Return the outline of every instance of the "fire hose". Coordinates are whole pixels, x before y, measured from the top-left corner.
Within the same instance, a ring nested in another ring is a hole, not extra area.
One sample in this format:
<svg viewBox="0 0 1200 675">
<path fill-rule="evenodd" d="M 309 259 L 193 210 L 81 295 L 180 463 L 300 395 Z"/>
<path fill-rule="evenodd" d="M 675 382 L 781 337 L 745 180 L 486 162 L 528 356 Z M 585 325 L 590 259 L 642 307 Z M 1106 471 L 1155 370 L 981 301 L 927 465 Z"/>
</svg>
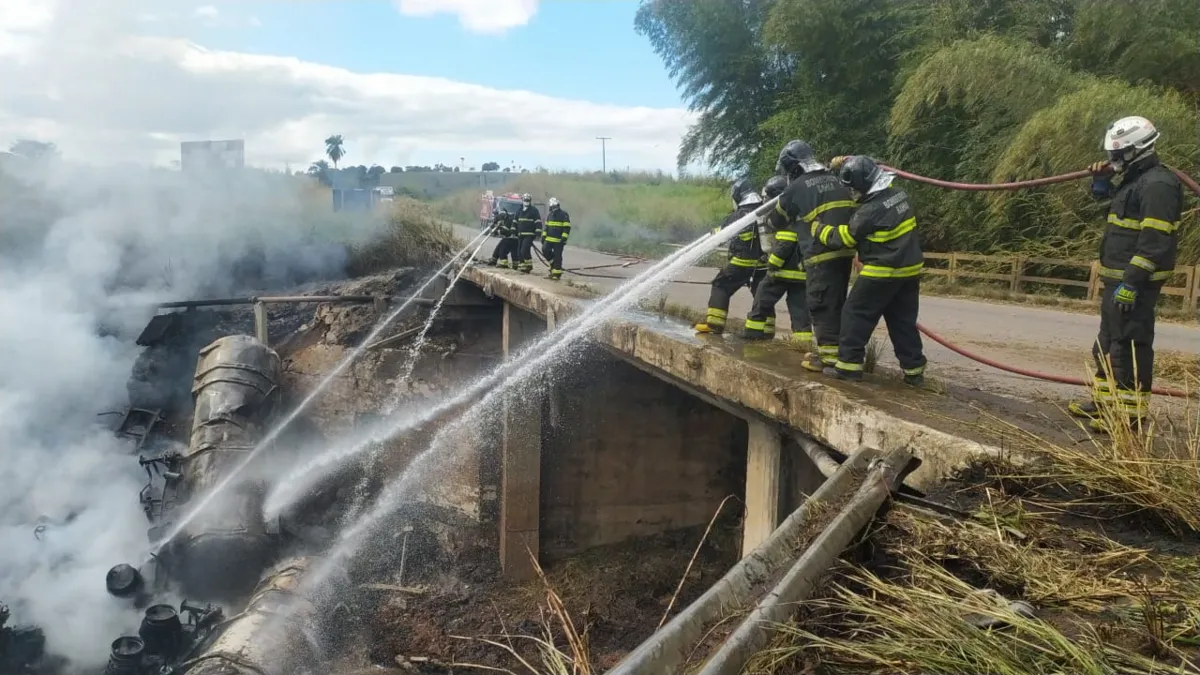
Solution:
<svg viewBox="0 0 1200 675">
<path fill-rule="evenodd" d="M 1078 171 L 1060 175 L 1022 181 L 991 184 L 966 183 L 946 181 L 918 175 L 885 165 L 880 166 L 902 178 L 952 190 L 969 191 L 996 191 L 1015 190 L 1067 182 L 1092 176 L 1091 170 Z M 950 341 L 919 323 L 917 327 L 920 332 L 944 347 L 974 361 L 1006 372 L 1046 381 L 1082 386 L 1091 386 L 1091 383 L 1079 378 L 1056 375 L 1008 365 L 972 352 Z M 1173 167 L 1169 167 L 1187 187 L 1200 197 L 1200 185 L 1188 175 Z M 1191 394 L 1183 390 L 1159 387 L 1152 387 L 1152 393 L 1177 398 L 1188 398 Z"/>
</svg>

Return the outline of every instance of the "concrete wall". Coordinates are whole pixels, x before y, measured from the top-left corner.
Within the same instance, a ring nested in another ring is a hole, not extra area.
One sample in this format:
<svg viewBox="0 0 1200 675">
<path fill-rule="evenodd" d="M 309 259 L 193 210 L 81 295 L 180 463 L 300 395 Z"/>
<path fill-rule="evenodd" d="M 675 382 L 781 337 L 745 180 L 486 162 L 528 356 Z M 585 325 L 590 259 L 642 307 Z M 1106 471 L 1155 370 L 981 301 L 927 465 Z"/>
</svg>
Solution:
<svg viewBox="0 0 1200 675">
<path fill-rule="evenodd" d="M 598 349 L 590 349 L 560 369 L 557 390 L 558 423 L 544 427 L 541 478 L 541 544 L 543 557 L 550 560 L 597 546 L 677 528 L 706 524 L 727 495 L 743 496 L 748 428 L 745 422 L 644 373 Z"/>
</svg>

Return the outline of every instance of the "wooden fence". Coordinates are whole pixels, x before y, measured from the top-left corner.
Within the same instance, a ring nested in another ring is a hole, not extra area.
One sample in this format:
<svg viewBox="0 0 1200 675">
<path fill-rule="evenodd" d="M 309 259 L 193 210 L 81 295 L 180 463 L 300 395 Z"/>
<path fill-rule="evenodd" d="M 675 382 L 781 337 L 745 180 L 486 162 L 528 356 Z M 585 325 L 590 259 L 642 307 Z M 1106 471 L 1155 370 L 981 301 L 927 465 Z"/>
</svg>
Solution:
<svg viewBox="0 0 1200 675">
<path fill-rule="evenodd" d="M 926 265 L 924 272 L 928 275 L 947 277 L 951 283 L 966 279 L 977 279 L 1007 283 L 1009 292 L 1020 293 L 1024 284 L 1031 283 L 1086 288 L 1086 299 L 1095 301 L 1101 286 L 1098 261 L 1087 262 L 1074 260 L 1019 256 L 998 256 L 962 253 L 943 253 L 925 252 L 925 258 L 929 261 L 943 260 L 948 261 L 945 268 Z M 1169 285 L 1163 286 L 1162 294 L 1181 297 L 1186 306 L 1195 311 L 1200 303 L 1200 266 L 1177 266 Z M 1038 266 L 1087 270 L 1087 280 L 1025 275 L 1028 268 Z M 1002 272 L 974 270 L 970 264 L 965 266 L 960 263 L 985 263 L 984 267 L 1007 270 Z"/>
</svg>

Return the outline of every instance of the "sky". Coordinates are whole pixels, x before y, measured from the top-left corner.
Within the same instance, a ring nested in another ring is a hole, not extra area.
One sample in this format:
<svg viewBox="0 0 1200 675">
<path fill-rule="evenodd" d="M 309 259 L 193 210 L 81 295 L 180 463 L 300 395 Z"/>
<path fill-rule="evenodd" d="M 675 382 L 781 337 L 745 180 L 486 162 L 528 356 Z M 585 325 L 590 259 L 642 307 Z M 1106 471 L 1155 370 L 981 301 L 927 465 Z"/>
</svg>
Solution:
<svg viewBox="0 0 1200 675">
<path fill-rule="evenodd" d="M 0 0 L 0 147 L 20 137 L 55 142 L 67 158 L 101 164 L 131 162 L 167 165 L 179 159 L 179 141 L 245 138 L 247 164 L 301 170 L 322 156 L 325 136 L 343 134 L 347 155 L 342 164 L 478 166 L 488 161 L 529 167 L 592 169 L 602 164 L 600 136 L 607 136 L 607 167 L 674 170 L 679 140 L 692 120 L 658 57 L 632 27 L 638 0 Z"/>
</svg>

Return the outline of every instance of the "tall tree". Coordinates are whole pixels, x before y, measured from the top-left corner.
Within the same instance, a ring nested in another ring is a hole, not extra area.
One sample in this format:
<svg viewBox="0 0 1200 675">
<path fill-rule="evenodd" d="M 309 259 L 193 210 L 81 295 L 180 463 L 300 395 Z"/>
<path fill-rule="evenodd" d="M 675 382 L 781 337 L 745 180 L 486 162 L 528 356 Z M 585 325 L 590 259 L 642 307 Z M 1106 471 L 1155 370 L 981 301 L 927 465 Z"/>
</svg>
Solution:
<svg viewBox="0 0 1200 675">
<path fill-rule="evenodd" d="M 326 154 L 333 163 L 334 168 L 337 168 L 338 163 L 345 155 L 344 140 L 342 134 L 336 134 L 325 139 Z"/>
<path fill-rule="evenodd" d="M 746 167 L 759 145 L 758 127 L 774 112 L 777 95 L 788 78 L 790 63 L 764 41 L 763 30 L 772 2 L 768 0 L 643 0 L 637 12 L 634 26 L 638 33 L 648 38 L 655 52 L 661 57 L 690 109 L 699 113 L 699 120 L 687 131 L 679 151 L 678 162 L 681 167 L 693 161 L 704 160 L 715 166 L 733 168 Z"/>
</svg>

